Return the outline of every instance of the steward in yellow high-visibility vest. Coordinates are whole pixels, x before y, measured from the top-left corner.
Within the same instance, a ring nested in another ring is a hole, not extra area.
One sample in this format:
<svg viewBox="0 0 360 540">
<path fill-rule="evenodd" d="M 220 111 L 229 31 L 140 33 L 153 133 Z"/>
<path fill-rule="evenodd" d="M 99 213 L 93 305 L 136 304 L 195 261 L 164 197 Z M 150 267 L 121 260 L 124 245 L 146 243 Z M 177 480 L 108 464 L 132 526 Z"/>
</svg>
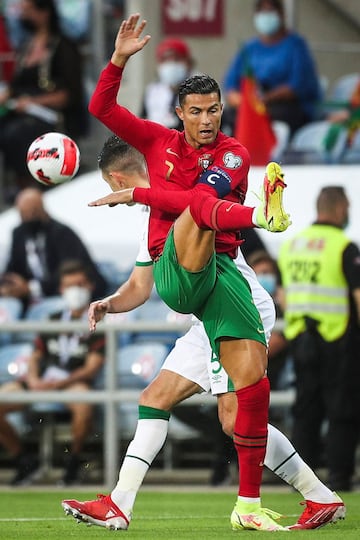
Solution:
<svg viewBox="0 0 360 540">
<path fill-rule="evenodd" d="M 342 187 L 329 186 L 322 189 L 317 200 L 317 218 L 315 223 L 309 226 L 282 245 L 278 261 L 284 295 L 284 312 L 285 326 L 284 333 L 290 344 L 290 351 L 294 362 L 296 393 L 292 441 L 303 459 L 314 468 L 322 465 L 324 457 L 329 470 L 329 486 L 334 490 L 350 490 L 354 471 L 356 447 L 360 433 L 360 393 L 359 389 L 360 367 L 360 252 L 357 246 L 348 239 L 343 230 L 348 221 L 349 201 Z M 329 423 L 326 442 L 322 441 L 322 427 L 325 420 Z M 321 456 L 324 445 L 326 456 Z"/>
<path fill-rule="evenodd" d="M 332 341 L 339 338 L 345 333 L 349 318 L 349 305 L 348 288 L 343 269 L 343 252 L 350 242 L 342 230 L 329 225 L 315 223 L 301 232 L 294 238 L 283 245 L 280 253 L 279 262 L 282 278 L 282 285 L 286 294 L 285 329 L 285 338 L 293 339 L 306 329 L 306 318 L 312 318 L 317 324 L 317 330 L 326 341 Z"/>
</svg>

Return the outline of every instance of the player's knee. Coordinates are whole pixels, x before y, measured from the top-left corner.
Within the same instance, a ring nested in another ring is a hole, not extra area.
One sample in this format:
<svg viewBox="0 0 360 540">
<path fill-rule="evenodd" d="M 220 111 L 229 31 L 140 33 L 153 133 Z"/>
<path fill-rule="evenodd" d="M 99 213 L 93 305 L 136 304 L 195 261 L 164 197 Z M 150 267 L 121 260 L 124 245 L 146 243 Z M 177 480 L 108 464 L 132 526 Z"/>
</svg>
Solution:
<svg viewBox="0 0 360 540">
<path fill-rule="evenodd" d="M 156 387 L 155 389 L 152 385 L 150 385 L 144 389 L 140 395 L 139 401 L 139 405 L 148 407 L 157 408 L 162 408 L 162 397 L 160 393 L 156 391 Z"/>
</svg>

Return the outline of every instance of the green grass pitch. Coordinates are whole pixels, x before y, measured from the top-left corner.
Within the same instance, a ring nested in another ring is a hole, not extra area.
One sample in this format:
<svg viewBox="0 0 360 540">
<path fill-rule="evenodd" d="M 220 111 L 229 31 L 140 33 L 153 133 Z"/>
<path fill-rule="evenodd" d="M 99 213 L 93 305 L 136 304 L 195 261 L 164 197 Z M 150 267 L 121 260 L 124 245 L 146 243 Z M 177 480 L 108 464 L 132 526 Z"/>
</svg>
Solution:
<svg viewBox="0 0 360 540">
<path fill-rule="evenodd" d="M 88 526 L 83 523 L 78 524 L 72 517 L 65 515 L 60 505 L 62 498 L 76 498 L 82 500 L 94 499 L 94 492 L 50 491 L 28 490 L 30 491 L 7 490 L 0 493 L 0 539 L 5 540 L 21 539 L 34 540 L 63 540 L 67 539 L 88 540 L 95 538 L 112 538 L 119 535 L 125 535 L 127 539 L 156 540 L 169 540 L 194 539 L 198 540 L 234 538 L 239 535 L 240 539 L 253 538 L 261 534 L 253 531 L 232 531 L 229 522 L 229 518 L 236 496 L 232 493 L 214 490 L 206 492 L 185 492 L 183 487 L 180 492 L 170 491 L 144 491 L 139 494 L 136 504 L 133 520 L 128 531 L 111 531 L 95 526 Z M 345 520 L 314 531 L 272 532 L 271 539 L 282 538 L 286 535 L 296 535 L 297 540 L 302 540 L 316 534 L 316 538 L 336 540 L 340 537 L 350 540 L 358 540 L 360 536 L 360 493 L 350 493 L 343 496 L 347 509 L 347 516 Z M 262 495 L 263 505 L 287 515 L 280 522 L 285 525 L 295 522 L 303 507 L 298 505 L 301 500 L 298 494 L 291 492 L 274 493 L 269 491 Z"/>
</svg>

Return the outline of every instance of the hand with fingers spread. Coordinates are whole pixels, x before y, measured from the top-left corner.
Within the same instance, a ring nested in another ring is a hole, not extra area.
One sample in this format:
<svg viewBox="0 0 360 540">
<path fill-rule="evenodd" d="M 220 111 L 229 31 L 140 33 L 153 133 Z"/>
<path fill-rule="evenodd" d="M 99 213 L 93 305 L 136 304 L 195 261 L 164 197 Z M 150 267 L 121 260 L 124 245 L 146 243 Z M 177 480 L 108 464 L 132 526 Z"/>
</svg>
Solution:
<svg viewBox="0 0 360 540">
<path fill-rule="evenodd" d="M 121 190 L 110 193 L 104 197 L 98 199 L 94 201 L 88 203 L 88 206 L 92 207 L 97 206 L 109 205 L 111 207 L 115 206 L 118 204 L 125 204 L 132 205 L 134 201 L 133 200 L 133 194 L 134 188 L 129 188 Z"/>
<path fill-rule="evenodd" d="M 150 35 L 146 35 L 142 38 L 139 37 L 146 25 L 146 21 L 144 20 L 139 23 L 140 14 L 136 13 L 131 15 L 121 23 L 115 42 L 115 48 L 111 60 L 112 63 L 119 67 L 124 67 L 128 59 L 139 51 L 147 44 L 151 37 Z"/>
<path fill-rule="evenodd" d="M 89 328 L 92 333 L 96 330 L 96 323 L 102 320 L 108 312 L 110 308 L 110 303 L 106 299 L 97 301 L 91 303 L 88 310 L 88 316 Z"/>
</svg>

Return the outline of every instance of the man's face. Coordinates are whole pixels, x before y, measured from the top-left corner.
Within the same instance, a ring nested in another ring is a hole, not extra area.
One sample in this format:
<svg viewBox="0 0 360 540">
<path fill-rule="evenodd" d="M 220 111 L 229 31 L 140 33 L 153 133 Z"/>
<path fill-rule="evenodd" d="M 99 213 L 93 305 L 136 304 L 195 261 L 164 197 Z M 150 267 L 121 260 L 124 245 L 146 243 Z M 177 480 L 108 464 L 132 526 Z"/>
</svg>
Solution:
<svg viewBox="0 0 360 540">
<path fill-rule="evenodd" d="M 60 292 L 63 293 L 67 289 L 71 287 L 77 287 L 89 289 L 91 291 L 93 287 L 92 284 L 87 277 L 85 273 L 81 272 L 76 272 L 72 273 L 66 274 L 62 276 L 60 284 Z"/>
<path fill-rule="evenodd" d="M 60 281 L 60 292 L 67 308 L 71 311 L 72 315 L 76 315 L 80 316 L 90 303 L 93 286 L 86 274 L 81 271 L 75 271 L 75 272 L 63 275 Z"/>
<path fill-rule="evenodd" d="M 186 141 L 194 148 L 199 148 L 205 145 L 212 144 L 215 140 L 220 128 L 222 112 L 222 105 L 219 100 L 218 94 L 215 92 L 208 94 L 190 94 L 186 96 L 185 101 L 182 107 L 177 107 L 177 113 L 180 119 L 183 121 Z"/>
</svg>

